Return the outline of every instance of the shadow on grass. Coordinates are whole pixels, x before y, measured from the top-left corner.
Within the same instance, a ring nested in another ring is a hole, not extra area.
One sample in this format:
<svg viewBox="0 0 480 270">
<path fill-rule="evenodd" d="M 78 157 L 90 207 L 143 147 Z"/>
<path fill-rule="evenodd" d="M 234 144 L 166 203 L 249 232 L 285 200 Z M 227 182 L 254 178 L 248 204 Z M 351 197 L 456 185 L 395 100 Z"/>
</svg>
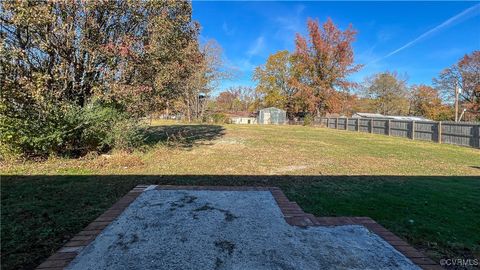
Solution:
<svg viewBox="0 0 480 270">
<path fill-rule="evenodd" d="M 63 175 L 49 176 L 44 175 L 24 176 L 1 176 L 1 255 L 2 269 L 32 269 L 57 250 L 69 239 L 96 218 L 136 185 L 143 184 L 250 186 L 279 186 L 292 201 L 296 201 L 306 212 L 319 216 L 369 216 L 437 261 L 441 258 L 460 258 L 471 259 L 480 257 L 480 201 L 478 197 L 480 190 L 480 179 L 476 177 L 444 176 L 330 176 L 304 175 L 300 176 L 278 175 L 94 175 L 72 176 Z M 220 127 L 210 126 L 196 127 L 191 142 L 195 142 L 194 138 L 214 138 L 222 133 Z"/>
<path fill-rule="evenodd" d="M 146 144 L 149 145 L 153 145 L 159 143 L 164 143 L 170 146 L 178 146 L 188 148 L 192 147 L 197 144 L 205 144 L 205 141 L 212 141 L 224 135 L 224 127 L 217 125 L 165 125 L 161 126 L 156 126 L 145 128 Z"/>
</svg>

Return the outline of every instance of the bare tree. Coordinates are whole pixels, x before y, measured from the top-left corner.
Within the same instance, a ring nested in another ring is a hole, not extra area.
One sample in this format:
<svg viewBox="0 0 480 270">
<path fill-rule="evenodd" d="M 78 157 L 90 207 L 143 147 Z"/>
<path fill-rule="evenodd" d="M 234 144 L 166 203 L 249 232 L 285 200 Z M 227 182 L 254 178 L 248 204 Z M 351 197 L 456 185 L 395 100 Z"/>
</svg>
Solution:
<svg viewBox="0 0 480 270">
<path fill-rule="evenodd" d="M 462 90 L 458 94 L 459 103 L 461 108 L 465 108 L 468 112 L 465 117 L 468 119 L 480 119 L 480 51 L 475 51 L 470 54 L 466 55 L 462 58 L 457 63 L 441 72 L 438 77 L 434 79 L 434 84 L 441 94 L 443 99 L 453 103 L 457 91 Z"/>
</svg>

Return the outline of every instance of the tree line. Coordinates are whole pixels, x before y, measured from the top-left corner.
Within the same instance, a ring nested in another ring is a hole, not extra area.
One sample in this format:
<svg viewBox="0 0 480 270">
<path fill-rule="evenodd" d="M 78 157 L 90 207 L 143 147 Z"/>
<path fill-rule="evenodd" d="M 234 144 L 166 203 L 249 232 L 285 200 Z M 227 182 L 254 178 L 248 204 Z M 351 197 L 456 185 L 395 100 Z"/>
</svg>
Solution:
<svg viewBox="0 0 480 270">
<path fill-rule="evenodd" d="M 81 155 L 89 151 L 106 151 L 114 147 L 132 148 L 141 141 L 141 129 L 138 119 L 173 106 L 182 109 L 189 119 L 198 113 L 198 95 L 207 95 L 215 86 L 215 82 L 226 74 L 221 67 L 221 48 L 215 41 L 199 42 L 200 24 L 192 19 L 192 3 L 185 1 L 137 1 L 119 0 L 115 1 L 1 1 L 0 6 L 0 86 L 0 135 L 2 156 L 17 154 L 28 156 L 45 156 L 51 154 Z"/>
<path fill-rule="evenodd" d="M 233 103 L 244 103 L 250 112 L 266 107 L 272 106 L 284 109 L 290 119 L 307 115 L 315 116 L 336 115 L 349 116 L 356 112 L 369 112 L 387 115 L 406 115 L 421 116 L 435 120 L 454 120 L 454 98 L 456 89 L 461 89 L 458 96 L 460 113 L 465 110 L 463 120 L 480 121 L 480 51 L 475 51 L 462 57 L 456 64 L 444 70 L 432 81 L 432 85 L 408 85 L 406 75 L 400 75 L 393 71 L 387 71 L 369 76 L 360 83 L 349 81 L 348 77 L 363 67 L 354 63 L 354 53 L 351 45 L 355 40 L 356 32 L 351 25 L 343 32 L 329 19 L 320 26 L 318 20 L 309 19 L 307 23 L 308 37 L 296 36 L 294 53 L 284 50 L 271 54 L 263 65 L 256 68 L 253 77 L 257 85 L 249 91 L 250 97 L 246 99 L 234 94 L 241 88 L 232 88 L 219 94 L 216 100 L 219 110 L 238 111 L 239 106 L 234 106 Z M 226 101 L 230 101 L 230 105 L 225 105 Z"/>
<path fill-rule="evenodd" d="M 213 40 L 200 42 L 200 23 L 192 19 L 191 2 L 170 0 L 162 1 L 59 1 L 37 0 L 33 1 L 0 1 L 0 157 L 46 157 L 50 155 L 80 156 L 91 151 L 104 152 L 114 148 L 132 149 L 144 143 L 144 128 L 142 119 L 155 114 L 181 114 L 186 121 L 225 120 L 217 112 L 254 112 L 261 108 L 273 106 L 285 109 L 289 118 L 335 114 L 349 115 L 357 111 L 396 114 L 421 115 L 432 119 L 443 120 L 452 118 L 452 104 L 444 102 L 452 100 L 452 89 L 461 88 L 459 95 L 460 107 L 467 110 L 464 119 L 479 120 L 480 88 L 480 51 L 466 55 L 456 64 L 442 71 L 433 82 L 433 87 L 425 85 L 409 86 L 406 79 L 392 71 L 373 75 L 360 84 L 348 80 L 349 76 L 360 70 L 363 66 L 355 64 L 352 46 L 357 31 L 351 26 L 342 31 L 329 19 L 320 26 L 318 20 L 307 20 L 308 36 L 296 35 L 294 52 L 280 51 L 269 56 L 265 64 L 256 68 L 253 77 L 256 87 L 233 87 L 212 98 L 212 92 L 221 80 L 232 77 L 233 73 L 222 61 L 222 47 Z"/>
</svg>

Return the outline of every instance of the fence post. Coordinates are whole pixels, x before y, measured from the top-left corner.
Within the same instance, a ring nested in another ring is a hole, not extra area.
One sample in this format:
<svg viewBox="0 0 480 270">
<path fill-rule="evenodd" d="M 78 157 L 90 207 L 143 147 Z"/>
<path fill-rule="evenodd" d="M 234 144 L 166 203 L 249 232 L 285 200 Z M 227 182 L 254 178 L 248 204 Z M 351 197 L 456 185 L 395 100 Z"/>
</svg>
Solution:
<svg viewBox="0 0 480 270">
<path fill-rule="evenodd" d="M 437 141 L 440 145 L 442 142 L 442 123 L 440 120 L 437 125 Z"/>
<path fill-rule="evenodd" d="M 335 129 L 338 129 L 338 122 L 339 118 L 336 118 L 335 125 Z"/>
<path fill-rule="evenodd" d="M 389 118 L 387 121 L 387 135 L 390 136 L 391 134 L 391 121 Z"/>
<path fill-rule="evenodd" d="M 480 125 L 477 125 L 476 127 L 476 131 L 475 133 L 477 134 L 474 134 L 473 139 L 474 140 L 473 143 L 472 147 L 475 147 L 480 148 Z"/>
<path fill-rule="evenodd" d="M 373 122 L 374 124 L 373 119 L 372 117 L 370 120 L 370 126 L 369 124 L 370 131 L 369 129 L 370 133 L 373 133 Z"/>
<path fill-rule="evenodd" d="M 330 118 L 327 118 L 327 128 L 329 128 Z"/>
<path fill-rule="evenodd" d="M 357 132 L 360 132 L 360 118 L 357 118 L 356 123 L 356 128 Z"/>
<path fill-rule="evenodd" d="M 345 118 L 345 130 L 348 130 L 348 118 L 349 117 Z"/>
<path fill-rule="evenodd" d="M 411 139 L 414 140 L 415 140 L 415 121 L 411 121 Z"/>
</svg>

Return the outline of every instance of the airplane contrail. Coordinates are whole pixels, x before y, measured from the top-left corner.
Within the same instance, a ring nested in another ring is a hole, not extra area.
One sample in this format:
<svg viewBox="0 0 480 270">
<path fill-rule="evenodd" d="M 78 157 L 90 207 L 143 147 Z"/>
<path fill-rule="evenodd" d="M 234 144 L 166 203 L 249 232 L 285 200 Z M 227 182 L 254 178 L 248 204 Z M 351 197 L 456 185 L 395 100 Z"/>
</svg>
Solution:
<svg viewBox="0 0 480 270">
<path fill-rule="evenodd" d="M 413 40 L 407 43 L 401 47 L 391 52 L 386 55 L 371 62 L 369 64 L 373 63 L 391 56 L 413 45 L 431 35 L 459 21 L 460 19 L 465 18 L 473 14 L 476 10 L 480 10 L 480 4 L 471 7 L 454 16 L 437 26 L 424 33 Z"/>
</svg>

